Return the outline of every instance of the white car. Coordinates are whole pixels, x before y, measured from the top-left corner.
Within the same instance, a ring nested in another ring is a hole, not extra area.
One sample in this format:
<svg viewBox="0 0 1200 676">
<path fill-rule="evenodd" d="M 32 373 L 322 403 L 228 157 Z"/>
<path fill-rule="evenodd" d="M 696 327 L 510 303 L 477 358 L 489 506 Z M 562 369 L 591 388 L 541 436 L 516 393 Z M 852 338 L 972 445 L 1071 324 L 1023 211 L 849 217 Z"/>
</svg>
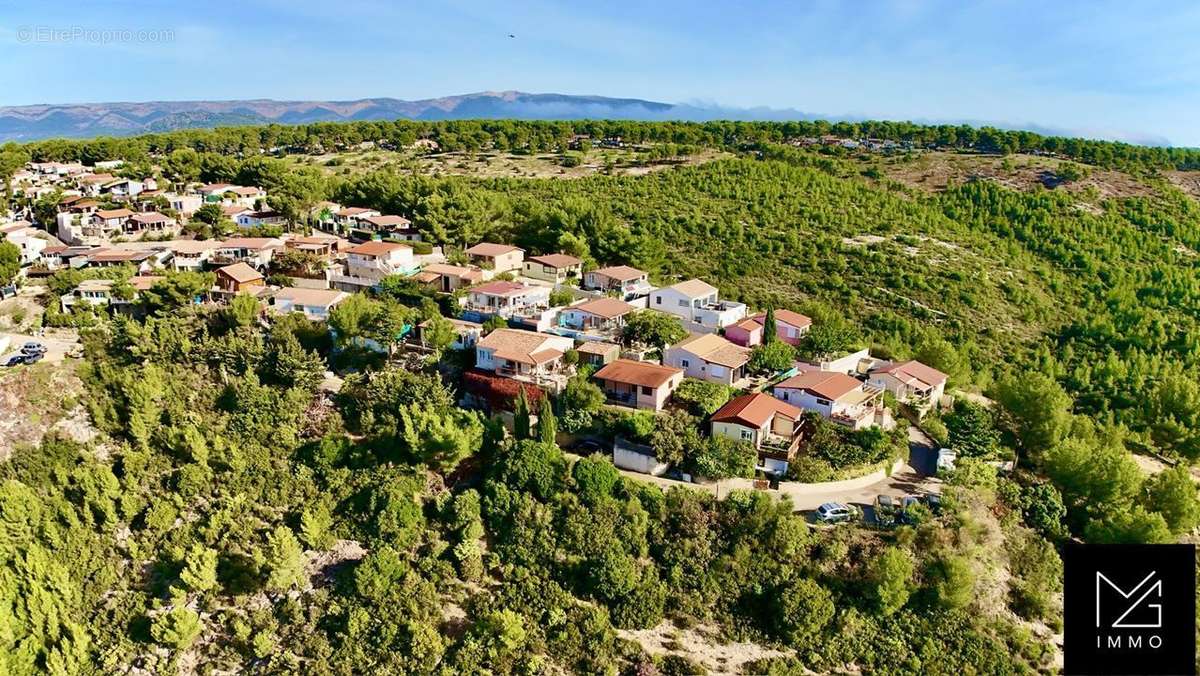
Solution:
<svg viewBox="0 0 1200 676">
<path fill-rule="evenodd" d="M 847 522 L 852 520 L 856 517 L 856 512 L 854 508 L 843 503 L 829 502 L 819 506 L 816 511 L 816 517 L 818 521 L 831 524 Z"/>
<path fill-rule="evenodd" d="M 946 472 L 954 470 L 957 457 L 957 453 L 948 448 L 943 448 L 938 451 L 936 462 L 936 473 L 940 475 Z"/>
</svg>

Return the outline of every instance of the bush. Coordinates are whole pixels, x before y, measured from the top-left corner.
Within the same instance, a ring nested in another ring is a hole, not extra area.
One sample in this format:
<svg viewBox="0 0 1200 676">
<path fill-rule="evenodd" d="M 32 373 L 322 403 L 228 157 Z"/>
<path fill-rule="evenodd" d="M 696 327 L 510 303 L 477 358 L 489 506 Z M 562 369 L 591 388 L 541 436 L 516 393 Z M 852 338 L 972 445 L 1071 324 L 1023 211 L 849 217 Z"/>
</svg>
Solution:
<svg viewBox="0 0 1200 676">
<path fill-rule="evenodd" d="M 709 382 L 691 378 L 685 378 L 671 396 L 676 402 L 684 405 L 694 416 L 705 417 L 712 414 L 729 401 L 732 395 L 732 388 L 722 384 Z"/>
</svg>

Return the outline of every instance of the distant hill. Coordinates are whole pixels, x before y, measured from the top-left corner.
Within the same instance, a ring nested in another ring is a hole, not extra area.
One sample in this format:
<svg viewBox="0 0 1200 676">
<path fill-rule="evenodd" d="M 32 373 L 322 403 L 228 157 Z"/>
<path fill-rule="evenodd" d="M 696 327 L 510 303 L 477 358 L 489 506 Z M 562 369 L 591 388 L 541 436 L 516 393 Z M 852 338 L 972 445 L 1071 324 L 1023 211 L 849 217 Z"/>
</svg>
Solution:
<svg viewBox="0 0 1200 676">
<path fill-rule="evenodd" d="M 816 119 L 812 116 L 788 110 L 752 109 L 745 110 L 672 104 L 636 99 L 504 91 L 486 92 L 413 101 L 390 98 L 376 98 L 347 101 L 278 101 L 266 99 L 230 101 L 124 102 L 0 107 L 0 141 L 24 141 L 55 137 L 81 138 L 109 135 L 122 136 L 187 128 L 278 123 L 291 124 L 331 121 L 401 119 L 430 120 L 503 118 L 560 120 L 594 118 L 649 120 L 703 120 L 736 118 L 751 120 Z"/>
<path fill-rule="evenodd" d="M 721 119 L 756 121 L 810 120 L 863 121 L 866 117 L 818 114 L 790 109 L 724 107 L 714 104 L 673 104 L 639 99 L 548 93 L 538 94 L 515 91 L 491 91 L 412 101 L 390 98 L 374 98 L 344 101 L 279 101 L 267 99 L 224 101 L 175 101 L 56 104 L 0 107 L 0 142 L 36 140 L 55 137 L 84 138 L 109 135 L 124 136 L 181 129 L 263 124 L 299 124 L 329 121 L 412 119 L 417 120 L 476 119 L 530 119 L 553 120 L 599 119 L 707 121 Z M 1013 124 L 993 121 L 924 119 L 912 121 L 927 124 L 951 123 L 1033 131 L 1048 136 L 1078 136 L 1116 140 L 1147 145 L 1169 145 L 1168 139 L 1132 133 L 1054 129 L 1031 123 Z"/>
</svg>

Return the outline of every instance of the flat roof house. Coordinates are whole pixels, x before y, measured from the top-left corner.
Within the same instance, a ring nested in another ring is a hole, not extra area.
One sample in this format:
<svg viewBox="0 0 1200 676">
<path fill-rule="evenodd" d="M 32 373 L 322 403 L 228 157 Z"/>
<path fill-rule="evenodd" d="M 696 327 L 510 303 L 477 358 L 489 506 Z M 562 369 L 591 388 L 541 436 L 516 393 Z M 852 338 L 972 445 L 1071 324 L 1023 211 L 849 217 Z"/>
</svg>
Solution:
<svg viewBox="0 0 1200 676">
<path fill-rule="evenodd" d="M 578 279 L 582 272 L 582 260 L 573 256 L 558 253 L 531 257 L 524 261 L 523 276 L 558 284 L 564 283 L 569 279 Z"/>
<path fill-rule="evenodd" d="M 517 247 L 510 245 L 484 242 L 466 249 L 465 253 L 471 263 L 484 269 L 488 269 L 498 273 L 509 271 L 516 271 L 521 269 L 525 251 Z"/>
<path fill-rule="evenodd" d="M 683 380 L 684 374 L 682 369 L 645 362 L 622 359 L 616 359 L 602 368 L 593 375 L 610 401 L 641 409 L 661 411 L 671 394 Z"/>
<path fill-rule="evenodd" d="M 831 421 L 853 429 L 860 429 L 883 423 L 886 409 L 882 405 L 882 389 L 864 386 L 863 382 L 844 373 L 818 370 L 814 368 L 805 368 L 795 375 L 775 385 L 772 392 L 776 398 L 805 410 L 812 411 Z"/>
<path fill-rule="evenodd" d="M 719 300 L 718 289 L 699 279 L 693 279 L 651 291 L 649 299 L 649 308 L 673 314 L 685 320 L 712 330 L 716 330 L 734 324 L 746 316 L 747 308 L 743 303 Z"/>
<path fill-rule="evenodd" d="M 728 385 L 733 385 L 745 377 L 745 367 L 750 358 L 751 350 L 734 344 L 716 334 L 692 334 L 691 336 L 666 350 L 663 361 L 667 365 L 684 369 L 688 376 L 702 380 Z"/>
<path fill-rule="evenodd" d="M 733 398 L 713 414 L 710 421 L 712 435 L 750 443 L 758 450 L 760 466 L 763 470 L 779 475 L 786 473 L 789 461 L 793 459 L 802 437 L 802 420 L 803 410 L 763 392 L 757 392 Z"/>
</svg>

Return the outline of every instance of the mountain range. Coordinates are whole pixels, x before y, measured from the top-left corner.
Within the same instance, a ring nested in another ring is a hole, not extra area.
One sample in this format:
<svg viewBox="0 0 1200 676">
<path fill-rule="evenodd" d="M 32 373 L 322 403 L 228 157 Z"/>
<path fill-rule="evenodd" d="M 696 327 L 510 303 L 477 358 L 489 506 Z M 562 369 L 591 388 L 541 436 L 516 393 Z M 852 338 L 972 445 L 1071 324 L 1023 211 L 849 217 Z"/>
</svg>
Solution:
<svg viewBox="0 0 1200 676">
<path fill-rule="evenodd" d="M 628 98 L 512 91 L 488 92 L 418 100 L 372 98 L 344 101 L 281 101 L 266 99 L 219 101 L 171 101 L 51 104 L 0 107 L 0 142 L 36 140 L 55 137 L 86 138 L 101 136 L 124 136 L 189 128 L 268 124 L 297 124 L 332 121 L 411 119 L 416 120 L 480 119 L 607 119 L 703 121 L 721 119 L 756 121 L 809 120 L 821 119 L 856 121 L 862 117 L 820 115 L 791 109 L 756 108 L 734 108 L 711 104 L 675 104 Z M 1050 135 L 1097 136 L 1027 124 L 1021 125 L 955 120 L 951 122 L 1024 129 Z M 1120 134 L 1098 134 L 1109 138 L 1150 145 L 1167 145 L 1166 139 Z"/>
</svg>

